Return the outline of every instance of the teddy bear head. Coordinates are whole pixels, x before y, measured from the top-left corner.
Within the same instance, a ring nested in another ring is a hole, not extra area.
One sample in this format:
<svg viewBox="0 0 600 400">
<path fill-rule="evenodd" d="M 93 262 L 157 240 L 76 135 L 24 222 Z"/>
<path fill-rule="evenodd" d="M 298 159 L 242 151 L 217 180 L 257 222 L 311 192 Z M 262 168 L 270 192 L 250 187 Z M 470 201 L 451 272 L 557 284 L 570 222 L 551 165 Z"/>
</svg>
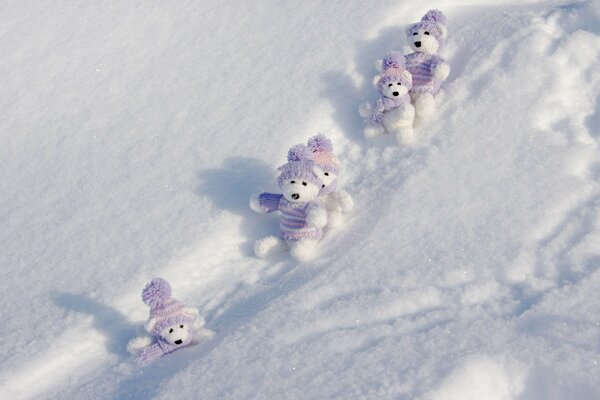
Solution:
<svg viewBox="0 0 600 400">
<path fill-rule="evenodd" d="M 142 299 L 146 305 L 150 306 L 150 323 L 147 328 L 151 334 L 165 341 L 174 346 L 179 347 L 188 345 L 193 339 L 193 326 L 196 316 L 188 312 L 184 304 L 175 299 L 171 295 L 171 288 L 168 282 L 161 278 L 155 278 L 146 285 L 142 292 Z"/>
<path fill-rule="evenodd" d="M 387 54 L 385 58 L 381 62 L 381 66 L 382 72 L 374 77 L 373 83 L 382 96 L 393 99 L 398 99 L 407 94 L 412 87 L 412 76 L 410 72 L 405 69 L 406 62 L 404 56 L 399 52 L 394 51 Z"/>
<path fill-rule="evenodd" d="M 406 32 L 409 45 L 414 52 L 419 52 L 431 54 L 436 54 L 444 44 L 447 36 L 446 24 L 447 20 L 445 15 L 439 10 L 432 9 L 425 14 L 420 21 L 408 27 Z"/>
<path fill-rule="evenodd" d="M 320 195 L 324 195 L 329 194 L 336 190 L 337 182 L 337 177 L 339 173 L 340 165 L 339 161 L 335 156 L 333 152 L 333 143 L 324 135 L 320 133 L 308 139 L 307 146 L 312 155 L 312 159 L 321 170 L 322 187 L 320 191 Z"/>
<path fill-rule="evenodd" d="M 191 343 L 193 339 L 194 335 L 192 329 L 192 323 L 188 321 L 179 321 L 177 322 L 173 321 L 172 320 L 173 324 L 162 324 L 162 328 L 158 330 L 157 335 L 158 336 L 170 344 L 174 346 L 182 347 L 187 345 Z"/>
<path fill-rule="evenodd" d="M 314 201 L 319 195 L 320 191 L 323 186 L 323 182 L 321 178 L 323 171 L 311 159 L 304 158 L 294 161 L 290 161 L 284 165 L 278 168 L 279 175 L 278 182 L 280 188 L 285 199 L 293 203 L 304 203 Z M 293 153 L 293 149 L 304 145 L 299 145 L 289 150 Z"/>
</svg>

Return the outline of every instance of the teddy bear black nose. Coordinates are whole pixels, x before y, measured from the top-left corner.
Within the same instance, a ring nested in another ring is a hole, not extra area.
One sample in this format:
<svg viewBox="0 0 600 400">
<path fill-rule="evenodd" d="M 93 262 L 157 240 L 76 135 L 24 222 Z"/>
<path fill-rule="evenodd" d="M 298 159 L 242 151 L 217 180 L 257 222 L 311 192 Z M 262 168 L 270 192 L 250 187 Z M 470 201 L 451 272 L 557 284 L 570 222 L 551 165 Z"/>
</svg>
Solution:
<svg viewBox="0 0 600 400">
<path fill-rule="evenodd" d="M 394 92 L 393 93 L 394 96 L 398 96 L 399 94 L 400 93 L 396 91 Z"/>
<path fill-rule="evenodd" d="M 415 43 L 414 41 L 415 46 L 417 47 L 421 47 L 421 42 L 420 41 L 416 41 Z"/>
<path fill-rule="evenodd" d="M 180 338 L 178 341 L 177 339 L 174 343 L 178 345 L 182 344 L 182 340 Z"/>
<path fill-rule="evenodd" d="M 300 198 L 300 195 L 296 193 L 295 193 L 291 195 L 292 199 L 297 200 Z"/>
</svg>

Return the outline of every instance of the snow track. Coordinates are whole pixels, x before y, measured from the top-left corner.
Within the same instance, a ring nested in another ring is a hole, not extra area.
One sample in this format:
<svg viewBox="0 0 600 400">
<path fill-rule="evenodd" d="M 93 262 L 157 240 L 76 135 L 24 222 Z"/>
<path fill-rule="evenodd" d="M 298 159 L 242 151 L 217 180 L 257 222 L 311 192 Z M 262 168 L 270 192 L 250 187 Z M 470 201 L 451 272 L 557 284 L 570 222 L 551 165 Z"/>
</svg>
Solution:
<svg viewBox="0 0 600 400">
<path fill-rule="evenodd" d="M 451 39 L 446 53 L 453 69 L 433 119 L 421 131 L 421 143 L 413 148 L 398 148 L 389 137 L 364 144 L 357 104 L 376 95 L 370 85 L 373 59 L 404 44 L 402 24 L 416 20 L 425 10 L 416 2 L 390 2 L 374 5 L 304 4 L 293 9 L 265 2 L 248 9 L 235 2 L 182 3 L 177 9 L 158 4 L 48 8 L 39 16 L 33 9 L 10 10 L 0 45 L 13 51 L 0 66 L 8 78 L 1 103 L 12 111 L 0 120 L 0 172 L 8 177 L 0 183 L 2 254 L 9 268 L 0 285 L 5 322 L 0 359 L 0 398 L 413 399 L 485 399 L 496 400 L 593 399 L 600 397 L 600 270 L 600 158 L 598 151 L 600 124 L 600 6 L 597 1 L 509 3 L 491 2 L 483 6 L 445 2 L 435 5 L 448 13 Z M 283 161 L 288 146 L 303 141 L 320 129 L 331 137 L 344 164 L 343 185 L 355 198 L 356 210 L 343 229 L 328 233 L 317 261 L 299 266 L 286 255 L 260 261 L 251 255 L 252 240 L 277 231 L 277 218 L 253 214 L 246 206 L 250 193 L 275 189 L 273 169 Z M 176 297 L 199 309 L 216 338 L 175 353 L 141 370 L 134 367 L 125 351 L 126 342 L 138 332 L 148 312 L 138 296 L 144 283 L 158 275 L 170 280 Z M 30 30 L 38 22 L 47 39 L 11 47 L 11 32 L 40 39 Z M 54 102 L 31 97 L 40 84 L 44 93 L 60 92 Z M 65 70 L 64 59 L 79 60 Z"/>
</svg>

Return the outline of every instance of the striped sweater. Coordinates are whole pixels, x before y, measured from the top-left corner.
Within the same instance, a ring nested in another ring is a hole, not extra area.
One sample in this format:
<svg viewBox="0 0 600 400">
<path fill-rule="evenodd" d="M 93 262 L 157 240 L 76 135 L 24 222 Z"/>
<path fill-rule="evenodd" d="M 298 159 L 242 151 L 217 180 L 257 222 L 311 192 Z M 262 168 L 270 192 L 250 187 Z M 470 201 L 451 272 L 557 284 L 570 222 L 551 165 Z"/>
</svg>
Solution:
<svg viewBox="0 0 600 400">
<path fill-rule="evenodd" d="M 438 92 L 442 82 L 434 77 L 433 71 L 438 65 L 447 62 L 437 55 L 419 52 L 415 52 L 406 56 L 406 69 L 412 74 L 413 86 L 409 93 L 428 93 L 435 94 Z"/>
<path fill-rule="evenodd" d="M 281 217 L 280 226 L 282 233 L 283 239 L 287 241 L 297 241 L 303 239 L 307 239 L 320 240 L 322 236 L 322 229 L 312 226 L 307 223 L 306 219 L 310 211 L 317 209 L 324 209 L 319 198 L 312 202 L 299 202 L 293 203 L 284 198 L 283 194 L 263 193 L 259 197 L 259 203 L 262 210 L 268 213 L 277 211 L 281 211 Z"/>
</svg>

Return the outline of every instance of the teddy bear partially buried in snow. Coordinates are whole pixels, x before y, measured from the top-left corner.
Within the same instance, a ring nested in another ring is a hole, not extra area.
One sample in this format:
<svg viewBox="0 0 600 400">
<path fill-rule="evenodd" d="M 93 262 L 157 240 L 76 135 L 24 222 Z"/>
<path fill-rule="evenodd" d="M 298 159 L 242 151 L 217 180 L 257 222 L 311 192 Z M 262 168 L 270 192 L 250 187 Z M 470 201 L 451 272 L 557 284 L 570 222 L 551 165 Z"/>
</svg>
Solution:
<svg viewBox="0 0 600 400">
<path fill-rule="evenodd" d="M 445 44 L 447 36 L 446 24 L 447 20 L 444 14 L 438 10 L 429 10 L 422 18 L 420 22 L 411 25 L 407 30 L 407 41 L 413 52 L 406 56 L 406 67 L 412 74 L 413 85 L 410 91 L 410 95 L 416 111 L 416 123 L 434 112 L 434 96 L 439 92 L 441 84 L 447 79 L 450 71 L 450 65 L 438 54 Z"/>
<path fill-rule="evenodd" d="M 323 170 L 304 156 L 291 154 L 288 158 L 296 161 L 290 161 L 279 168 L 278 183 L 282 194 L 266 193 L 252 196 L 250 200 L 250 208 L 259 213 L 281 212 L 280 222 L 281 236 L 269 236 L 256 241 L 254 247 L 255 254 L 261 258 L 289 249 L 293 257 L 300 261 L 307 261 L 314 257 L 317 245 L 322 236 L 323 228 L 328 222 L 327 213 L 319 194 L 323 184 Z"/>
<path fill-rule="evenodd" d="M 351 211 L 354 205 L 354 201 L 348 192 L 338 187 L 338 176 L 340 172 L 340 163 L 333 151 L 333 145 L 332 141 L 320 133 L 309 139 L 306 146 L 301 144 L 293 147 L 288 153 L 288 161 L 294 161 L 293 156 L 298 162 L 300 157 L 308 156 L 307 160 L 312 160 L 322 171 L 321 179 L 322 185 L 319 195 L 323 202 L 328 214 L 328 221 L 327 226 L 329 229 L 338 227 L 343 223 L 344 215 Z M 308 148 L 308 152 L 305 151 L 304 147 Z"/>
<path fill-rule="evenodd" d="M 199 315 L 197 310 L 186 306 L 171 296 L 171 287 L 167 281 L 161 278 L 155 278 L 146 285 L 142 292 L 142 301 L 150 307 L 150 316 L 144 328 L 152 337 L 146 336 L 135 338 L 128 343 L 127 351 L 136 356 L 137 364 L 143 365 L 198 340 L 211 338 L 215 334 L 204 327 L 204 321 Z"/>
<path fill-rule="evenodd" d="M 415 112 L 410 100 L 409 92 L 413 86 L 411 73 L 406 69 L 405 58 L 400 52 L 390 52 L 380 63 L 380 74 L 374 77 L 373 83 L 382 97 L 374 103 L 366 102 L 360 105 L 359 110 L 360 115 L 364 118 L 367 125 L 364 130 L 365 137 L 370 138 L 385 133 L 394 134 L 401 143 L 410 143 L 414 142 L 413 131 L 413 123 Z"/>
</svg>

